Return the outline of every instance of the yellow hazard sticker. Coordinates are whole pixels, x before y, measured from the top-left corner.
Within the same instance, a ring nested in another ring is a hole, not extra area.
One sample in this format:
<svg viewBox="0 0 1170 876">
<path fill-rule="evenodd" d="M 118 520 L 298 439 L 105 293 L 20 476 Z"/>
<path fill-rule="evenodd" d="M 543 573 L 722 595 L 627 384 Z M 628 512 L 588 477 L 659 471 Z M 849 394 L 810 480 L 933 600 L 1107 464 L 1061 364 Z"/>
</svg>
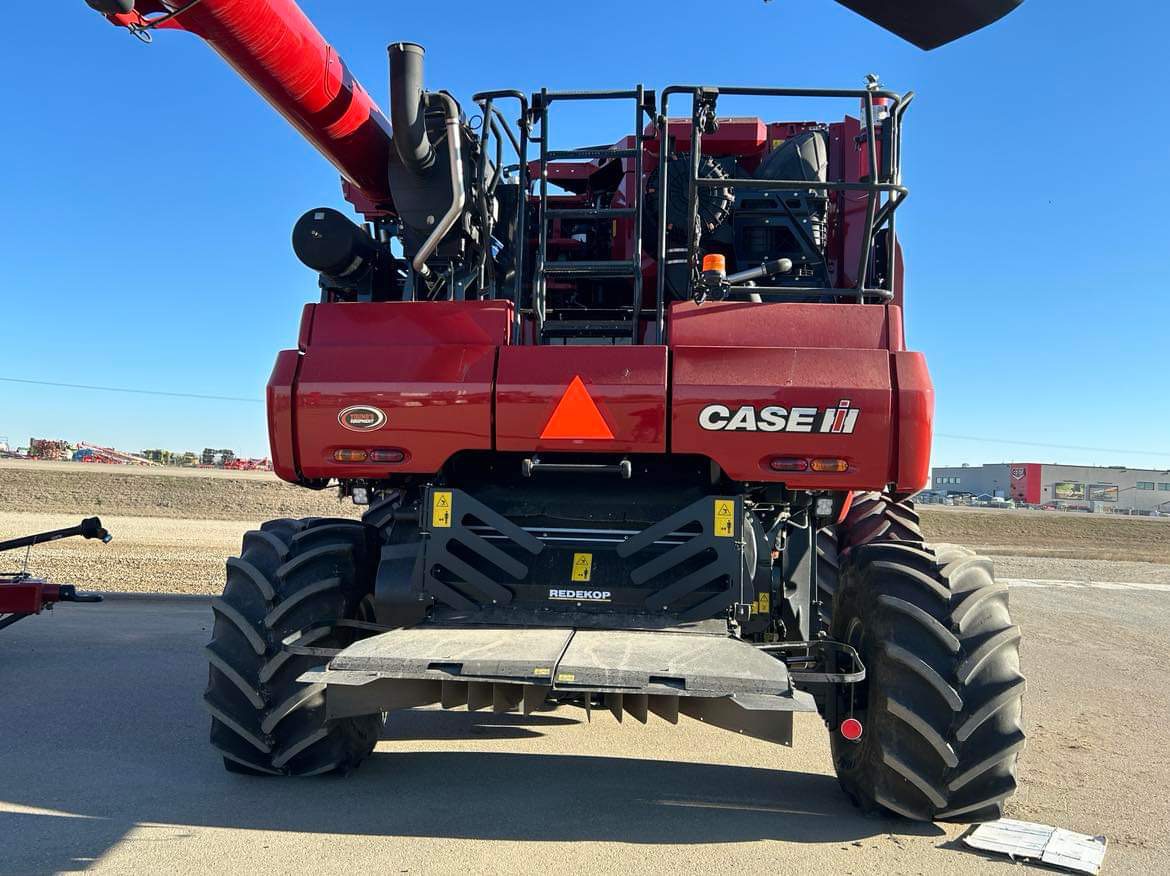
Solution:
<svg viewBox="0 0 1170 876">
<path fill-rule="evenodd" d="M 433 496 L 432 526 L 438 528 L 449 528 L 451 524 L 453 499 L 451 491 L 434 491 Z"/>
<path fill-rule="evenodd" d="M 556 682 L 575 682 L 575 675 L 571 673 L 559 673 L 556 677 Z"/>
<path fill-rule="evenodd" d="M 734 500 L 716 499 L 714 503 L 714 535 L 718 537 L 733 537 L 735 530 L 735 521 L 734 514 L 735 504 Z"/>
<path fill-rule="evenodd" d="M 551 675 L 551 669 L 548 667 L 535 667 L 532 674 L 535 677 L 547 677 Z"/>
<path fill-rule="evenodd" d="M 760 604 L 760 614 L 767 614 L 772 611 L 772 598 L 771 594 L 765 593 L 761 593 L 756 601 Z"/>
<path fill-rule="evenodd" d="M 750 605 L 750 617 L 760 613 L 759 605 L 758 601 L 753 601 Z"/>
<path fill-rule="evenodd" d="M 591 579 L 592 553 L 574 553 L 571 575 L 571 580 L 575 582 L 589 582 Z"/>
</svg>

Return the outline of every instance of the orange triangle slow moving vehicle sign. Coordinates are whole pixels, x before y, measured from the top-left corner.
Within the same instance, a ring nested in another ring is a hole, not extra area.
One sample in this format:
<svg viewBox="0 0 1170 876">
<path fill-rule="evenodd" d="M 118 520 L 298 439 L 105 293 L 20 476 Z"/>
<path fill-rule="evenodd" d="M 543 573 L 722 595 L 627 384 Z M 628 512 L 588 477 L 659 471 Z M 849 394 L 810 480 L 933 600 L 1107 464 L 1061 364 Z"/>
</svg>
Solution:
<svg viewBox="0 0 1170 876">
<path fill-rule="evenodd" d="M 544 439 L 599 440 L 612 440 L 614 436 L 579 375 L 573 378 L 543 430 L 540 437 Z"/>
</svg>

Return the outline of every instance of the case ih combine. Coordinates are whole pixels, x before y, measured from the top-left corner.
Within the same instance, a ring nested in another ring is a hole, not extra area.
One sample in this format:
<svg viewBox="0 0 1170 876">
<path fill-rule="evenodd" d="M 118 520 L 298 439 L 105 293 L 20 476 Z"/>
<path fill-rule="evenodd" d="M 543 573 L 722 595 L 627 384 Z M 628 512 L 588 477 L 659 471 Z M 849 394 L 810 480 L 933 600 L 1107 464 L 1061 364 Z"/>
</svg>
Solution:
<svg viewBox="0 0 1170 876">
<path fill-rule="evenodd" d="M 374 748 L 385 711 L 424 705 L 527 711 L 566 702 L 646 721 L 649 712 L 674 723 L 682 715 L 789 745 L 794 711 L 818 711 L 828 725 L 839 782 L 858 805 L 920 819 L 994 818 L 1014 789 L 1023 684 L 1005 587 L 994 583 L 990 563 L 961 548 L 926 545 L 910 497 L 927 483 L 933 394 L 923 355 L 907 350 L 902 317 L 903 266 L 894 213 L 904 198 L 899 134 L 910 99 L 871 82 L 857 91 L 684 85 L 614 91 L 476 93 L 470 114 L 450 93 L 424 89 L 422 47 L 391 44 L 389 120 L 292 0 L 87 0 L 143 40 L 166 28 L 200 35 L 335 165 L 364 227 L 325 207 L 307 212 L 292 231 L 296 255 L 319 275 L 320 302 L 305 306 L 297 348 L 279 353 L 267 390 L 272 463 L 282 479 L 314 489 L 333 484 L 367 510 L 362 519 L 272 520 L 246 536 L 216 603 L 207 695 L 212 741 L 232 771 L 302 775 L 352 770 Z M 973 31 L 1009 12 L 1019 0 L 840 1 L 926 49 Z M 619 143 L 565 149 L 555 133 L 564 116 L 601 101 L 624 105 L 632 127 Z M 850 114 L 828 123 L 720 115 L 723 98 L 838 98 Z"/>
</svg>

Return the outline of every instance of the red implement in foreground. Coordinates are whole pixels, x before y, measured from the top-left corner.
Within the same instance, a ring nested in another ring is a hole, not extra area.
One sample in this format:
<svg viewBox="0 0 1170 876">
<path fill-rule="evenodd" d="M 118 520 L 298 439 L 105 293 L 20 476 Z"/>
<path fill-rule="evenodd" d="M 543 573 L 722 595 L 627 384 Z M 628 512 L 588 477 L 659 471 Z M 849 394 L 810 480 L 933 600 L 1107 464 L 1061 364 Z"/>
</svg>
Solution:
<svg viewBox="0 0 1170 876">
<path fill-rule="evenodd" d="M 0 630 L 26 617 L 40 613 L 60 602 L 101 602 L 101 596 L 79 593 L 73 585 L 58 584 L 35 578 L 23 572 L 0 572 Z M 0 552 L 16 550 L 21 548 L 30 549 L 35 545 L 74 536 L 81 536 L 88 539 L 96 538 L 107 544 L 112 538 L 102 526 L 98 517 L 84 519 L 78 526 L 44 532 L 0 542 Z"/>
<path fill-rule="evenodd" d="M 420 45 L 391 44 L 389 122 L 292 0 L 87 0 L 141 38 L 160 28 L 200 35 L 336 166 L 364 226 L 327 207 L 309 210 L 293 228 L 293 250 L 318 275 L 319 301 L 305 306 L 296 347 L 279 353 L 267 390 L 273 468 L 282 479 L 314 489 L 332 485 L 367 510 L 362 519 L 273 520 L 246 535 L 216 610 L 206 698 L 213 742 L 233 771 L 304 775 L 351 769 L 374 748 L 383 712 L 427 704 L 528 712 L 548 701 L 676 722 L 681 715 L 788 744 L 795 711 L 819 711 L 829 728 L 839 781 L 857 805 L 918 819 L 995 817 L 1012 791 L 1021 735 L 1018 636 L 987 562 L 960 548 L 926 545 L 910 497 L 927 483 L 934 395 L 923 356 L 907 348 L 903 319 L 903 260 L 894 217 L 905 196 L 900 133 L 913 96 L 884 89 L 874 76 L 857 90 L 687 85 L 607 91 L 484 91 L 472 96 L 472 117 L 449 92 L 425 90 Z M 925 48 L 982 28 L 1011 11 L 1020 0 L 840 0 L 845 5 Z M 568 115 L 614 111 L 630 120 L 619 142 L 573 147 L 557 134 Z M 751 98 L 768 114 L 778 98 L 841 104 L 832 121 L 727 115 L 725 100 Z"/>
</svg>

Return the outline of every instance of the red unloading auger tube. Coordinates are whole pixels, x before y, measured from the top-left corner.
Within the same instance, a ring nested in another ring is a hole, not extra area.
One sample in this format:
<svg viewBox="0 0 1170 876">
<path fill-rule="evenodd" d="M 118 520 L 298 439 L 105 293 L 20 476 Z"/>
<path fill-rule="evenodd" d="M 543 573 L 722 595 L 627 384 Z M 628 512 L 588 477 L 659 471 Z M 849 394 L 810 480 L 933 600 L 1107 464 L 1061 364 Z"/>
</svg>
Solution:
<svg viewBox="0 0 1170 876">
<path fill-rule="evenodd" d="M 362 85 L 354 78 L 334 48 L 328 43 L 293 0 L 86 0 L 88 5 L 147 41 L 154 30 L 183 30 L 201 37 L 339 170 L 345 180 L 361 191 L 366 208 L 388 208 L 392 202 L 387 171 L 391 141 L 391 123 Z"/>
</svg>

